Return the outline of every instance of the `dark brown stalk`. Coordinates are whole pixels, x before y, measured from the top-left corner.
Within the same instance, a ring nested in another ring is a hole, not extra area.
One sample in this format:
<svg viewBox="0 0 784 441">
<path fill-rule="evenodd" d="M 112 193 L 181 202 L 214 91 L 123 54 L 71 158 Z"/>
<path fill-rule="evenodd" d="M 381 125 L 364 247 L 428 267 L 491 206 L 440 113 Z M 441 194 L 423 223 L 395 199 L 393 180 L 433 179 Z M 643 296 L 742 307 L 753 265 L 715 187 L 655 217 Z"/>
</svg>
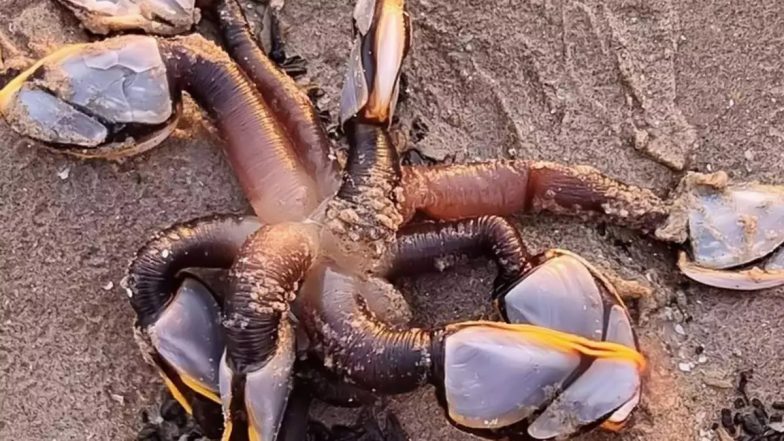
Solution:
<svg viewBox="0 0 784 441">
<path fill-rule="evenodd" d="M 294 299 L 297 286 L 311 265 L 318 248 L 318 230 L 313 224 L 285 223 L 265 227 L 257 231 L 243 246 L 229 274 L 230 291 L 225 300 L 224 319 L 227 341 L 227 359 L 234 372 L 241 373 L 262 367 L 275 351 L 281 322 L 288 319 L 289 303 Z"/>
<path fill-rule="evenodd" d="M 266 223 L 273 223 L 304 219 L 313 212 L 320 200 L 317 184 L 301 164 L 289 139 L 258 91 L 225 53 L 216 46 L 198 35 L 168 40 L 159 40 L 159 46 L 172 81 L 177 86 L 171 89 L 185 89 L 212 117 L 224 140 L 226 154 L 245 193 L 258 216 Z"/>
<path fill-rule="evenodd" d="M 364 388 L 383 393 L 400 393 L 412 390 L 431 379 L 431 345 L 440 338 L 439 334 L 416 328 L 389 326 L 378 319 L 367 309 L 362 296 L 373 295 L 372 284 L 368 283 L 360 276 L 343 271 L 327 262 L 316 266 L 308 275 L 300 293 L 303 305 L 305 328 L 317 344 L 315 350 L 331 370 Z"/>
<path fill-rule="evenodd" d="M 405 227 L 398 232 L 397 240 L 391 249 L 386 276 L 391 277 L 420 274 L 424 272 L 442 270 L 445 264 L 463 256 L 471 258 L 482 256 L 490 257 L 497 263 L 499 273 L 495 283 L 497 289 L 516 280 L 530 268 L 529 255 L 515 226 L 506 219 L 496 216 L 482 216 L 482 217 L 449 222 L 416 224 Z"/>
<path fill-rule="evenodd" d="M 137 315 L 139 326 L 143 328 L 155 322 L 159 315 L 175 293 L 179 281 L 178 274 L 184 269 L 192 267 L 229 268 L 247 237 L 261 225 L 255 218 L 228 215 L 207 217 L 176 225 L 159 233 L 138 251 L 129 268 L 127 283 L 131 304 Z"/>
<path fill-rule="evenodd" d="M 218 16 L 227 50 L 246 75 L 251 79 L 284 129 L 299 159 L 319 185 L 321 198 L 332 196 L 340 184 L 337 161 L 330 155 L 331 145 L 320 123 L 318 115 L 306 93 L 261 50 L 251 34 L 241 10 L 236 0 L 218 0 Z"/>
<path fill-rule="evenodd" d="M 402 222 L 398 201 L 400 178 L 400 168 L 398 155 L 384 127 L 352 120 L 347 123 L 347 134 L 350 145 L 348 163 L 346 168 L 344 181 L 335 199 L 330 201 L 327 211 L 327 224 L 337 246 L 331 250 L 339 255 L 346 256 L 359 266 L 375 261 L 382 256 L 387 245 L 394 240 L 395 234 Z"/>
</svg>

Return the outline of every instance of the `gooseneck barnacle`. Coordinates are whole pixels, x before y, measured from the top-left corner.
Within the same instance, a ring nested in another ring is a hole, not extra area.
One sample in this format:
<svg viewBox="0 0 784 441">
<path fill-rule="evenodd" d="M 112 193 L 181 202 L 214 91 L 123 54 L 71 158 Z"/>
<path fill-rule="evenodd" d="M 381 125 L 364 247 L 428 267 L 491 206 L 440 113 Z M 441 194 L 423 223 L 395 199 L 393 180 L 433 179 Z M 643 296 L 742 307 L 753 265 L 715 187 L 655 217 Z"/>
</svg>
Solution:
<svg viewBox="0 0 784 441">
<path fill-rule="evenodd" d="M 288 316 L 289 303 L 294 300 L 298 285 L 318 253 L 318 231 L 314 223 L 283 223 L 262 228 L 246 242 L 230 272 L 230 291 L 225 303 L 223 324 L 226 334 L 226 352 L 221 364 L 221 391 L 227 418 L 225 438 L 232 439 L 257 436 L 261 439 L 275 439 L 286 406 L 295 354 L 294 328 Z"/>
<path fill-rule="evenodd" d="M 320 212 L 314 222 L 284 223 L 262 229 L 248 241 L 230 272 L 231 286 L 224 310 L 224 323 L 227 338 L 226 355 L 221 365 L 224 407 L 227 415 L 226 434 L 227 439 L 258 436 L 262 439 L 275 439 L 284 412 L 294 356 L 293 328 L 288 315 L 290 304 L 296 297 L 298 281 L 303 280 L 319 255 L 332 256 L 346 263 L 353 262 L 357 267 L 361 261 L 352 259 L 353 244 L 368 245 L 369 254 L 363 255 L 371 264 L 380 258 L 388 242 L 392 241 L 402 219 L 398 213 L 395 191 L 399 187 L 400 174 L 397 154 L 382 125 L 387 124 L 387 119 L 379 120 L 361 113 L 351 118 L 346 124 L 350 147 L 346 178 L 335 196 L 326 205 L 325 220 L 328 229 L 322 234 Z M 401 8 L 386 13 L 404 14 Z M 395 82 L 400 74 L 393 72 Z"/>
<path fill-rule="evenodd" d="M 375 285 L 362 276 L 348 272 L 327 261 L 311 270 L 300 292 L 304 325 L 317 345 L 314 350 L 327 366 L 365 388 L 384 393 L 406 392 L 424 383 L 431 383 L 440 390 L 451 419 L 466 428 L 515 436 L 525 433 L 539 439 L 578 432 L 584 427 L 609 416 L 619 424 L 624 422 L 639 398 L 640 378 L 645 362 L 638 352 L 626 311 L 609 298 L 605 308 L 600 298 L 601 292 L 589 274 L 585 291 L 554 291 L 575 310 L 589 302 L 599 314 L 585 321 L 581 316 L 575 324 L 565 320 L 575 317 L 568 312 L 563 315 L 532 314 L 511 324 L 488 322 L 465 322 L 432 329 L 392 326 L 378 319 L 367 307 L 363 299 L 374 294 Z M 550 307 L 557 310 L 561 303 L 553 304 L 534 291 L 531 298 L 510 297 L 509 301 L 524 309 L 522 302 L 530 302 L 531 309 Z M 602 382 L 614 373 L 618 375 L 606 396 L 600 389 L 609 387 Z M 574 333 L 558 330 L 578 324 L 585 333 Z M 524 292 L 537 289 L 527 282 L 518 288 Z M 567 421 L 558 420 L 554 415 L 570 415 Z M 527 420 L 543 409 L 542 416 Z M 550 266 L 561 266 L 560 261 L 553 261 Z M 577 413 L 575 404 L 583 409 Z"/>
<path fill-rule="evenodd" d="M 459 427 L 489 437 L 549 439 L 569 436 L 599 425 L 612 430 L 624 425 L 640 400 L 645 363 L 633 331 L 628 311 L 609 279 L 580 257 L 558 249 L 531 256 L 512 222 L 499 216 L 543 212 L 620 225 L 679 243 L 691 238 L 693 261 L 683 256 L 679 264 L 686 275 L 707 284 L 740 290 L 784 284 L 783 192 L 778 187 L 729 184 L 720 177 L 688 177 L 677 196 L 666 202 L 648 190 L 620 183 L 589 167 L 523 160 L 428 166 L 403 166 L 387 131 L 394 115 L 403 63 L 411 47 L 411 23 L 403 0 L 359 0 L 354 11 L 354 44 L 347 66 L 340 113 L 350 151 L 343 171 L 333 157 L 330 143 L 306 94 L 257 47 L 235 0 L 222 0 L 215 5 L 226 51 L 198 35 L 167 39 L 129 35 L 89 44 L 66 47 L 39 61 L 0 91 L 0 112 L 15 130 L 71 155 L 114 159 L 139 153 L 160 143 L 176 126 L 183 91 L 191 95 L 218 128 L 227 156 L 257 217 L 217 216 L 174 226 L 151 239 L 132 260 L 126 285 L 137 320 L 134 328 L 144 356 L 158 369 L 175 397 L 208 431 L 223 432 L 223 440 L 276 440 L 295 417 L 288 396 L 301 390 L 308 377 L 294 374 L 306 364 L 320 363 L 331 379 L 350 384 L 349 395 L 404 392 L 432 383 L 450 420 Z M 445 268 L 461 257 L 489 256 L 499 268 L 492 298 L 503 322 L 468 321 L 425 329 L 407 323 L 405 299 L 388 280 Z M 178 3 L 189 15 L 178 22 L 129 5 L 92 12 L 92 1 L 62 0 L 79 9 L 86 26 L 175 32 L 199 16 L 193 4 Z M 222 280 L 199 276 L 202 269 L 221 272 Z M 419 213 L 430 220 L 406 225 Z"/>
<path fill-rule="evenodd" d="M 410 22 L 403 1 L 363 1 L 357 3 L 354 13 L 355 42 L 348 64 L 341 99 L 341 122 L 344 126 L 350 147 L 344 180 L 336 197 L 329 203 L 326 213 L 329 239 L 333 252 L 351 260 L 353 265 L 370 271 L 384 253 L 386 246 L 394 240 L 395 233 L 403 221 L 400 211 L 402 202 L 400 162 L 397 151 L 386 130 L 394 113 L 403 61 L 410 48 Z"/>
<path fill-rule="evenodd" d="M 248 236 L 261 226 L 256 218 L 233 216 L 212 216 L 177 225 L 159 233 L 140 249 L 132 261 L 128 277 L 124 283 L 137 318 L 135 325 L 136 337 L 146 359 L 156 366 L 173 395 L 188 412 L 193 414 L 201 426 L 211 433 L 220 433 L 222 420 L 218 395 L 219 391 L 217 365 L 225 346 L 219 318 L 223 300 L 217 292 L 184 271 L 196 267 L 229 268 Z"/>
</svg>

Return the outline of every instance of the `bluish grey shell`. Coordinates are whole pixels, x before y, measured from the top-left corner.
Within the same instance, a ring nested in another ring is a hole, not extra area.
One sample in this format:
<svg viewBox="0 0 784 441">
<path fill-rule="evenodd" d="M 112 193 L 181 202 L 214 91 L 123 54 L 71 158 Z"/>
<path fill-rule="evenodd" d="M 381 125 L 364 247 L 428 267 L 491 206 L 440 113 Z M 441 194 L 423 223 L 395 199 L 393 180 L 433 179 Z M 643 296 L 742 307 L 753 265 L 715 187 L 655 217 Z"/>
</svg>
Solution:
<svg viewBox="0 0 784 441">
<path fill-rule="evenodd" d="M 522 323 L 545 327 L 601 341 L 604 325 L 604 307 L 600 292 L 590 271 L 576 258 L 565 255 L 553 258 L 536 268 L 505 295 L 503 300 L 507 318 L 510 323 Z"/>
<path fill-rule="evenodd" d="M 79 17 L 86 28 L 95 33 L 105 34 L 111 31 L 142 30 L 151 33 L 170 35 L 185 32 L 198 22 L 200 15 L 194 0 L 58 0 L 70 9 Z"/>
<path fill-rule="evenodd" d="M 500 428 L 528 419 L 536 412 L 542 412 L 529 421 L 528 434 L 535 439 L 565 438 L 587 426 L 606 419 L 618 423 L 625 421 L 640 400 L 641 380 L 638 364 L 630 360 L 606 358 L 595 359 L 582 372 L 580 362 L 589 360 L 576 351 L 556 348 L 539 342 L 515 331 L 477 326 L 459 330 L 446 338 L 445 365 L 445 392 L 450 414 L 459 424 L 474 428 Z M 615 342 L 636 350 L 636 343 L 628 314 L 612 295 L 609 287 L 578 257 L 562 252 L 551 258 L 532 271 L 507 292 L 501 300 L 507 318 L 511 324 L 526 324 L 557 330 L 597 341 Z"/>
<path fill-rule="evenodd" d="M 16 127 L 24 127 L 28 135 L 42 141 L 89 147 L 95 147 L 105 142 L 108 135 L 107 128 L 94 118 L 78 110 L 68 103 L 59 99 L 46 91 L 32 88 L 28 85 L 24 85 L 18 92 L 12 105 L 17 107 L 14 112 L 16 119 L 11 123 Z"/>
<path fill-rule="evenodd" d="M 743 265 L 768 255 L 784 243 L 784 188 L 758 185 L 746 185 L 744 186 L 732 186 L 722 190 L 706 189 L 698 189 L 691 198 L 689 209 L 689 226 L 692 249 L 695 262 L 704 268 L 724 269 Z"/>
<path fill-rule="evenodd" d="M 146 135 L 154 145 L 166 136 L 155 137 L 155 132 L 170 133 L 176 117 L 164 64 L 155 38 L 142 36 L 125 36 L 87 45 L 78 46 L 64 55 L 52 54 L 37 71 L 41 73 L 40 77 L 28 77 L 15 92 L 9 90 L 10 98 L 2 110 L 4 117 L 18 133 L 41 141 L 69 146 L 95 148 L 107 143 L 112 125 L 132 123 L 154 128 Z"/>
<path fill-rule="evenodd" d="M 166 70 L 155 39 L 151 37 L 129 36 L 104 41 L 100 44 L 85 46 L 83 50 L 62 59 L 53 65 L 46 65 L 44 79 L 48 86 L 62 99 L 108 122 L 121 123 L 162 124 L 172 116 L 172 103 Z"/>
<path fill-rule="evenodd" d="M 274 440 L 277 436 L 283 417 L 292 383 L 292 371 L 295 358 L 295 344 L 294 331 L 291 325 L 287 320 L 283 320 L 280 326 L 276 351 L 272 358 L 262 367 L 246 374 L 245 397 L 244 407 L 247 411 L 250 424 L 249 430 L 256 433 L 259 440 Z M 220 391 L 225 413 L 228 411 L 232 399 L 230 386 L 233 373 L 228 366 L 225 353 L 220 366 Z M 236 427 L 232 430 L 242 430 Z"/>
<path fill-rule="evenodd" d="M 528 429 L 529 434 L 536 439 L 548 439 L 574 433 L 581 427 L 591 424 L 620 409 L 626 415 L 617 415 L 616 419 L 620 422 L 629 417 L 625 407 L 627 403 L 637 403 L 641 385 L 640 376 L 636 365 L 626 360 L 598 359 L 560 394 L 533 422 Z M 607 335 L 607 341 L 618 343 L 635 348 L 634 339 L 628 317 L 623 309 L 616 305 L 610 311 Z"/>
<path fill-rule="evenodd" d="M 770 271 L 775 270 L 784 270 L 784 247 L 782 247 L 769 258 L 765 263 L 765 269 Z"/>
<path fill-rule="evenodd" d="M 581 362 L 578 353 L 558 350 L 536 341 L 528 341 L 512 330 L 489 329 L 482 326 L 471 326 L 461 329 L 447 337 L 445 344 L 445 392 L 450 416 L 461 425 L 474 428 L 494 428 L 506 426 L 526 418 L 551 399 Z"/>
<path fill-rule="evenodd" d="M 225 347 L 220 321 L 221 313 L 220 309 L 207 287 L 194 279 L 186 278 L 172 300 L 148 331 L 153 345 L 162 358 L 178 372 L 192 378 L 213 392 L 218 392 L 218 365 Z"/>
</svg>

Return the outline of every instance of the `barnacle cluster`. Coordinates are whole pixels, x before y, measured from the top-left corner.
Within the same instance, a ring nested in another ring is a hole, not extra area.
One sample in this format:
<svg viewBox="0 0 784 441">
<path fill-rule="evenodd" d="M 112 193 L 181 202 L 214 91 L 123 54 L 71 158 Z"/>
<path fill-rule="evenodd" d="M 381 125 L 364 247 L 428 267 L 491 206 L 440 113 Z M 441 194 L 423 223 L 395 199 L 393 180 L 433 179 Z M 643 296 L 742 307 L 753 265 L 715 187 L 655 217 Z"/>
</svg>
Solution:
<svg viewBox="0 0 784 441">
<path fill-rule="evenodd" d="M 349 147 L 346 164 L 338 163 L 314 105 L 287 72 L 285 59 L 273 61 L 256 42 L 236 0 L 222 0 L 213 5 L 224 40 L 222 48 L 197 34 L 171 38 L 129 35 L 63 48 L 40 60 L 0 90 L 0 112 L 14 130 L 60 152 L 88 158 L 116 159 L 148 150 L 163 141 L 176 125 L 185 91 L 208 113 L 224 142 L 223 148 L 254 211 L 250 216 L 212 215 L 175 225 L 154 236 L 134 255 L 125 285 L 137 318 L 134 331 L 145 359 L 158 368 L 172 394 L 208 433 L 230 440 L 275 440 L 297 425 L 286 423 L 296 409 L 293 398 L 303 389 L 345 391 L 337 402 L 350 403 L 356 395 L 405 392 L 426 384 L 433 385 L 449 420 L 460 428 L 491 437 L 549 439 L 569 436 L 597 426 L 618 431 L 640 401 L 646 362 L 638 346 L 626 306 L 613 282 L 584 259 L 561 249 L 531 255 L 507 216 L 520 212 L 565 215 L 632 228 L 660 240 L 691 244 L 678 263 L 685 275 L 705 284 L 732 289 L 757 289 L 784 284 L 784 190 L 771 186 L 727 183 L 726 175 L 688 175 L 669 202 L 647 190 L 618 182 L 589 167 L 523 160 L 503 160 L 454 165 L 404 166 L 388 133 L 399 92 L 401 69 L 412 44 L 412 25 L 403 0 L 358 0 L 354 15 L 355 42 L 348 63 L 339 116 Z M 493 297 L 502 321 L 464 321 L 429 329 L 411 327 L 407 303 L 393 284 L 395 277 L 441 269 L 456 256 L 489 256 L 499 267 Z M 140 30 L 165 36 L 185 32 L 201 17 L 193 1 L 126 0 L 115 2 L 62 0 L 92 32 Z"/>
</svg>

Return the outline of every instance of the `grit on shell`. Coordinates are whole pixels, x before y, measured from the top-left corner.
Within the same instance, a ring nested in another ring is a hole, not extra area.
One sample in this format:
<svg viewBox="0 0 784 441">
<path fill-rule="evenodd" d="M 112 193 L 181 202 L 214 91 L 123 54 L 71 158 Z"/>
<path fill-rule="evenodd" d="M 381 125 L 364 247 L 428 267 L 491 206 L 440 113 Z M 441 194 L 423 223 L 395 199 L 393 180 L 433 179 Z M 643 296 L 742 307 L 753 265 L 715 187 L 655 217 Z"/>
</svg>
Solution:
<svg viewBox="0 0 784 441">
<path fill-rule="evenodd" d="M 680 174 L 664 164 L 702 171 L 727 170 L 733 178 L 784 184 L 784 3 L 777 0 L 582 0 L 527 0 L 523 1 L 411 0 L 415 47 L 406 65 L 408 98 L 399 106 L 400 129 L 423 155 L 452 162 L 497 157 L 533 158 L 592 165 L 623 181 L 651 188 L 662 197 L 676 184 Z M 132 312 L 119 285 L 130 255 L 155 231 L 180 220 L 215 212 L 247 213 L 248 207 L 200 112 L 190 103 L 176 134 L 159 148 L 119 165 L 98 161 L 82 161 L 55 155 L 21 140 L 0 122 L 0 440 L 133 439 L 141 423 L 140 410 L 152 407 L 162 386 L 154 371 L 141 361 L 131 335 Z M 556 246 L 576 251 L 596 263 L 655 288 L 638 326 L 643 347 L 650 360 L 650 378 L 633 428 L 622 435 L 592 434 L 583 439 L 680 441 L 700 439 L 735 394 L 722 386 L 734 381 L 741 370 L 754 369 L 749 393 L 768 401 L 784 392 L 784 289 L 753 294 L 723 292 L 690 284 L 674 270 L 675 250 L 628 232 L 564 219 L 522 217 L 519 222 L 528 245 L 537 251 Z M 289 49 L 308 59 L 311 80 L 325 89 L 321 104 L 336 115 L 344 62 L 350 49 L 352 1 L 287 1 L 282 15 Z M 402 282 L 402 287 L 414 306 L 418 323 L 441 323 L 484 316 L 490 310 L 487 300 L 494 269 L 488 262 L 476 262 L 445 273 Z M 0 31 L 26 55 L 36 58 L 63 44 L 88 39 L 73 17 L 49 0 L 0 0 Z M 388 402 L 415 440 L 473 440 L 446 423 L 429 387 Z M 346 419 L 346 413 L 318 407 L 316 416 Z M 422 138 L 411 136 L 413 126 L 428 127 Z"/>
</svg>

